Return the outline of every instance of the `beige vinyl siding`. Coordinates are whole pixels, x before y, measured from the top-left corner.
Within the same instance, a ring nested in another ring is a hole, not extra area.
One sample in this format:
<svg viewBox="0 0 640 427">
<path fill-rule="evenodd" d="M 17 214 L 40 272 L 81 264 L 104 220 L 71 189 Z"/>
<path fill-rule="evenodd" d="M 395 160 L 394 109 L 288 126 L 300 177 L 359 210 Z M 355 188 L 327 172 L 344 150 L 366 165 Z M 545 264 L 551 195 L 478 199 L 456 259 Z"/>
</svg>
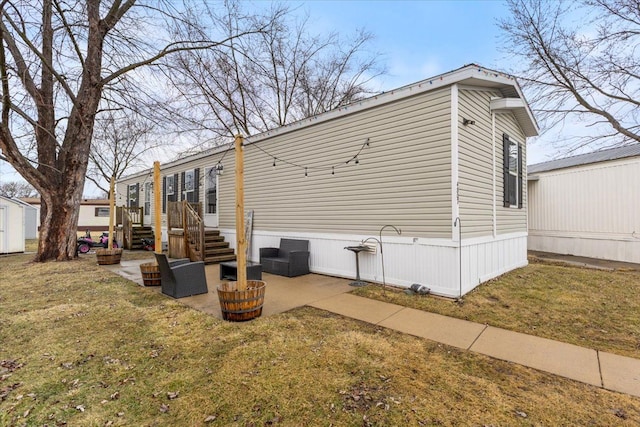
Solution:
<svg viewBox="0 0 640 427">
<path fill-rule="evenodd" d="M 527 187 L 526 183 L 527 179 L 526 172 L 526 139 L 515 118 L 511 112 L 496 113 L 496 141 L 495 145 L 496 149 L 496 188 L 497 234 L 503 234 L 527 231 Z M 503 154 L 503 148 L 502 139 L 503 133 L 507 133 L 512 141 L 516 142 L 521 145 L 522 149 L 523 163 L 523 208 L 511 207 L 507 208 L 503 206 L 503 191 L 504 185 L 502 176 Z"/>
<path fill-rule="evenodd" d="M 281 160 L 273 167 L 273 158 L 249 143 L 245 148 L 245 208 L 254 210 L 254 229 L 268 231 L 315 232 L 376 235 L 382 225 L 391 224 L 401 227 L 404 235 L 423 237 L 447 237 L 451 234 L 450 164 L 450 89 L 446 88 L 387 104 L 257 142 L 259 147 Z M 232 228 L 234 224 L 233 188 L 225 181 L 221 186 L 220 228 Z M 360 164 L 344 163 L 355 155 L 368 137 L 371 144 L 359 154 Z M 233 174 L 232 158 L 224 161 L 225 173 Z M 284 161 L 307 167 L 308 177 L 302 168 L 289 165 Z M 331 174 L 331 165 L 336 165 L 335 176 Z"/>
<path fill-rule="evenodd" d="M 493 235 L 493 180 L 492 129 L 492 115 L 490 109 L 490 98 L 500 96 L 500 92 L 485 90 L 459 90 L 459 182 L 460 214 L 463 237 L 475 237 Z M 466 126 L 462 124 L 463 118 L 474 120 L 475 124 Z M 502 177 L 501 168 L 497 168 L 496 175 Z"/>
<path fill-rule="evenodd" d="M 178 196 L 178 200 L 180 200 L 181 179 L 181 173 L 190 170 L 199 169 L 199 202 L 204 203 L 205 189 L 205 172 L 206 168 L 215 166 L 218 160 L 222 158 L 223 152 L 206 156 L 199 156 L 194 160 L 185 162 L 177 165 L 167 166 L 161 164 L 160 181 L 160 189 L 162 194 L 162 183 L 164 177 L 169 176 L 178 175 L 178 180 L 175 185 Z M 127 186 L 139 183 L 141 190 L 146 182 L 153 182 L 153 170 L 150 170 L 147 174 L 139 175 L 119 181 L 116 186 L 116 204 L 119 206 L 126 205 Z M 229 187 L 230 196 L 231 203 L 234 203 L 234 183 L 233 170 L 231 166 L 230 170 L 225 170 L 219 181 L 219 187 Z M 225 163 L 227 163 L 227 159 L 232 159 L 234 155 L 233 149 L 225 156 Z M 140 192 L 139 206 L 144 206 L 144 193 Z M 154 200 L 152 195 L 151 202 L 151 210 L 150 214 L 153 219 L 154 211 Z M 162 226 L 166 225 L 166 214 L 162 214 Z M 220 194 L 219 198 L 221 201 L 222 197 Z M 164 198 L 164 194 L 160 195 Z"/>
</svg>

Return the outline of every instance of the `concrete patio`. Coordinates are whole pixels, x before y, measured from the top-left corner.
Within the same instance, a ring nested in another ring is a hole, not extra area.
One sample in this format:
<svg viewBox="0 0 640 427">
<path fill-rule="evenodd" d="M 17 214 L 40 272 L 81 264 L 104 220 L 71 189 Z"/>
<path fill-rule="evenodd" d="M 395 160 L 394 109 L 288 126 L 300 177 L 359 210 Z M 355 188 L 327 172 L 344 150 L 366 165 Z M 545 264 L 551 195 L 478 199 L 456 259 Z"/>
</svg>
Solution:
<svg viewBox="0 0 640 427">
<path fill-rule="evenodd" d="M 525 366 L 609 390 L 640 397 L 640 360 L 489 326 L 347 294 L 353 288 L 349 286 L 350 280 L 314 274 L 291 278 L 263 273 L 263 279 L 268 283 L 263 310 L 263 316 L 273 315 L 306 305 L 444 344 Z M 206 265 L 206 271 L 209 293 L 178 299 L 184 304 L 222 319 L 222 315 L 215 287 L 220 283 L 218 265 Z M 150 260 L 124 261 L 119 265 L 103 267 L 139 284 L 143 284 L 139 265 Z M 160 293 L 160 286 L 146 288 Z"/>
<path fill-rule="evenodd" d="M 284 312 L 300 306 L 311 305 L 315 302 L 351 291 L 353 288 L 349 286 L 350 280 L 314 274 L 310 274 L 292 278 L 263 273 L 263 278 L 268 284 L 264 302 L 262 316 L 268 316 Z M 179 299 L 180 302 L 222 320 L 222 314 L 215 286 L 222 282 L 219 278 L 219 264 L 208 264 L 205 269 L 209 293 Z M 104 266 L 103 267 L 136 283 L 144 285 L 139 265 L 143 263 L 150 262 L 150 258 L 145 260 L 123 261 L 118 265 Z M 161 293 L 160 286 L 151 286 L 146 288 L 159 293 Z"/>
</svg>

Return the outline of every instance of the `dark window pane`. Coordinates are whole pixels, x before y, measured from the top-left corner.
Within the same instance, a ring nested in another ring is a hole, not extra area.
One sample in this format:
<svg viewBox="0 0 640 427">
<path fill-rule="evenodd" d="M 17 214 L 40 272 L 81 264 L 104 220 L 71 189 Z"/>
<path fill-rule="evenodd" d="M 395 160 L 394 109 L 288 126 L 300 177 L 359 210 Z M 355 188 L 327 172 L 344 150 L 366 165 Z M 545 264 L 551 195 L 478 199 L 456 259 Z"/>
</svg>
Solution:
<svg viewBox="0 0 640 427">
<path fill-rule="evenodd" d="M 511 205 L 516 205 L 517 203 L 517 176 L 515 175 L 510 174 L 509 177 L 509 201 Z"/>
</svg>

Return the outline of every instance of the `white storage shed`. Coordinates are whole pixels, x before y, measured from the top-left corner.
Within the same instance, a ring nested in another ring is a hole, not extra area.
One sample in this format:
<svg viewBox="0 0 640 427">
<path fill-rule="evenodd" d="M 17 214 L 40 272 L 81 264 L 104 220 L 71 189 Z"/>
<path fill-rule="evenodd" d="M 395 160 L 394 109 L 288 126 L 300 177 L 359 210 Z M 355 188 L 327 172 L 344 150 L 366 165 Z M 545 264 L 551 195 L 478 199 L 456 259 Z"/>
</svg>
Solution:
<svg viewBox="0 0 640 427">
<path fill-rule="evenodd" d="M 24 252 L 25 248 L 25 210 L 21 203 L 6 197 L 0 195 L 0 254 L 17 253 Z"/>
</svg>

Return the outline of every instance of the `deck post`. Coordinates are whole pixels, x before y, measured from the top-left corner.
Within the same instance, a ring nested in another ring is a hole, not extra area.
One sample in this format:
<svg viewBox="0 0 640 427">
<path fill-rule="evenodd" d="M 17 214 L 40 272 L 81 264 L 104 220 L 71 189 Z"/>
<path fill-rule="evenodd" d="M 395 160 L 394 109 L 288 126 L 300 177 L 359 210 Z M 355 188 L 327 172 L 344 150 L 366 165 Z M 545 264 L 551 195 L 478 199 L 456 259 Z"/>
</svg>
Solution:
<svg viewBox="0 0 640 427">
<path fill-rule="evenodd" d="M 246 256 L 246 239 L 244 231 L 244 193 L 243 170 L 243 137 L 240 135 L 236 135 L 235 140 L 235 186 L 236 208 L 235 222 L 236 228 L 237 268 L 237 290 L 245 291 L 247 287 Z"/>
<path fill-rule="evenodd" d="M 154 179 L 153 183 L 154 193 L 154 225 L 155 239 L 154 243 L 155 253 L 161 254 L 162 252 L 161 218 L 161 205 L 160 172 L 160 162 L 155 160 L 154 165 Z"/>
<path fill-rule="evenodd" d="M 109 199 L 110 203 L 109 218 L 109 228 L 108 247 L 109 251 L 113 249 L 113 237 L 114 229 L 115 207 L 115 178 L 116 177 L 112 176 L 110 182 L 110 186 Z"/>
</svg>

